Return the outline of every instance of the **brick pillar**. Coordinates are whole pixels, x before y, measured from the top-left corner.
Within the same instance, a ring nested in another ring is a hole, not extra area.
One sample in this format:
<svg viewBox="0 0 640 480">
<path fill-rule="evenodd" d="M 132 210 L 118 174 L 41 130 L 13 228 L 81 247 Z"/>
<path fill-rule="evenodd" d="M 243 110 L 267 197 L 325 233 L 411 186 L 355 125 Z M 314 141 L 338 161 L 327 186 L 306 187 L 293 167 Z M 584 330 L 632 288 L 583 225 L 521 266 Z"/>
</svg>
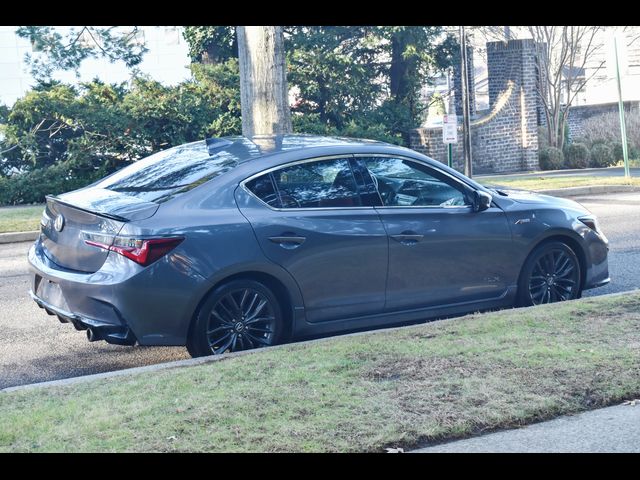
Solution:
<svg viewBox="0 0 640 480">
<path fill-rule="evenodd" d="M 505 42 L 487 42 L 487 60 L 489 97 L 490 107 L 494 106 L 501 93 L 505 91 L 510 81 L 514 83 L 514 94 L 511 99 L 509 107 L 516 113 L 514 120 L 520 124 L 513 134 L 517 135 L 520 148 L 521 169 L 526 170 L 538 169 L 537 153 L 538 147 L 537 127 L 538 119 L 538 99 L 536 89 L 537 70 L 536 61 L 536 45 L 533 39 L 518 39 Z"/>
</svg>

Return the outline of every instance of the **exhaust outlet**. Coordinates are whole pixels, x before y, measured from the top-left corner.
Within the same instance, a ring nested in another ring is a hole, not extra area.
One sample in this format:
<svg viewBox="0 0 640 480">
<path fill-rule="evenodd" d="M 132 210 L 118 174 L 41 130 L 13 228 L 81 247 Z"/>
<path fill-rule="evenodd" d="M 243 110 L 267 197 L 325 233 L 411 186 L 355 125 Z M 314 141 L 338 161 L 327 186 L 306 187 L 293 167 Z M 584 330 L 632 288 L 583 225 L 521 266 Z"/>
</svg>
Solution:
<svg viewBox="0 0 640 480">
<path fill-rule="evenodd" d="M 100 335 L 97 331 L 92 328 L 87 328 L 86 332 L 88 341 L 91 342 L 101 340 L 101 336 Z"/>
</svg>

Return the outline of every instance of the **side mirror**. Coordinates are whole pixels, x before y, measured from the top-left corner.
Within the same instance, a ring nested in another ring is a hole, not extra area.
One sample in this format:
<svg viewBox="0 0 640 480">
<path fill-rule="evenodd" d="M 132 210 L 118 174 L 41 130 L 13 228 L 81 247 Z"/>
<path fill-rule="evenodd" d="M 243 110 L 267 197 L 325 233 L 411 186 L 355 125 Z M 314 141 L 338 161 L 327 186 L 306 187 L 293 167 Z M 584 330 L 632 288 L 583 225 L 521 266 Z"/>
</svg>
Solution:
<svg viewBox="0 0 640 480">
<path fill-rule="evenodd" d="M 480 190 L 476 190 L 474 194 L 473 209 L 474 212 L 478 212 L 483 211 L 487 209 L 491 206 L 492 198 L 490 194 Z"/>
</svg>

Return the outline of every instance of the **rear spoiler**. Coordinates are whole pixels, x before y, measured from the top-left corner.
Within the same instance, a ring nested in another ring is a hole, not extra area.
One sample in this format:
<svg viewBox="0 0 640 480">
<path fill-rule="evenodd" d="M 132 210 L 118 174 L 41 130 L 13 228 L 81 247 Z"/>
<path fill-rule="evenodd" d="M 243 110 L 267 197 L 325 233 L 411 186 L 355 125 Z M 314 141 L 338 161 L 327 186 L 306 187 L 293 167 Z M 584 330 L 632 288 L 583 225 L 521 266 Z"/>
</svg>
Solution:
<svg viewBox="0 0 640 480">
<path fill-rule="evenodd" d="M 78 206 L 68 202 L 66 202 L 53 195 L 46 195 L 45 197 L 47 201 L 51 201 L 57 203 L 88 213 L 97 215 L 114 220 L 122 222 L 129 222 L 129 219 L 121 216 L 109 213 L 98 211 L 94 211 L 84 208 Z"/>
</svg>

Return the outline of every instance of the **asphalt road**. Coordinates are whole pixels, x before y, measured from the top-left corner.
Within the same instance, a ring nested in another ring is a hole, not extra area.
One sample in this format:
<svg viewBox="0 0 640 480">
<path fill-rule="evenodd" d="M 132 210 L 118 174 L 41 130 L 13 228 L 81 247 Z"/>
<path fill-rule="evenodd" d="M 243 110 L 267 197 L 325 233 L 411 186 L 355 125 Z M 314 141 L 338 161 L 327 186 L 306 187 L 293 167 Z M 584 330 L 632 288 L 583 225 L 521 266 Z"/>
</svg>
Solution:
<svg viewBox="0 0 640 480">
<path fill-rule="evenodd" d="M 565 416 L 549 421 L 527 426 L 523 428 L 499 432 L 411 451 L 411 453 L 640 453 L 640 404 L 634 405 L 621 405 L 592 411 L 573 416 Z"/>
<path fill-rule="evenodd" d="M 55 317 L 49 316 L 28 297 L 29 277 L 26 256 L 31 242 L 0 245 L 0 388 L 72 377 L 189 358 L 184 347 L 131 347 L 111 345 L 104 342 L 89 343 L 84 332 L 77 331 L 69 324 L 61 324 Z M 576 199 L 598 216 L 603 229 L 611 242 L 609 261 L 612 283 L 605 287 L 585 292 L 585 296 L 597 295 L 640 288 L 640 192 L 586 197 Z"/>
</svg>

